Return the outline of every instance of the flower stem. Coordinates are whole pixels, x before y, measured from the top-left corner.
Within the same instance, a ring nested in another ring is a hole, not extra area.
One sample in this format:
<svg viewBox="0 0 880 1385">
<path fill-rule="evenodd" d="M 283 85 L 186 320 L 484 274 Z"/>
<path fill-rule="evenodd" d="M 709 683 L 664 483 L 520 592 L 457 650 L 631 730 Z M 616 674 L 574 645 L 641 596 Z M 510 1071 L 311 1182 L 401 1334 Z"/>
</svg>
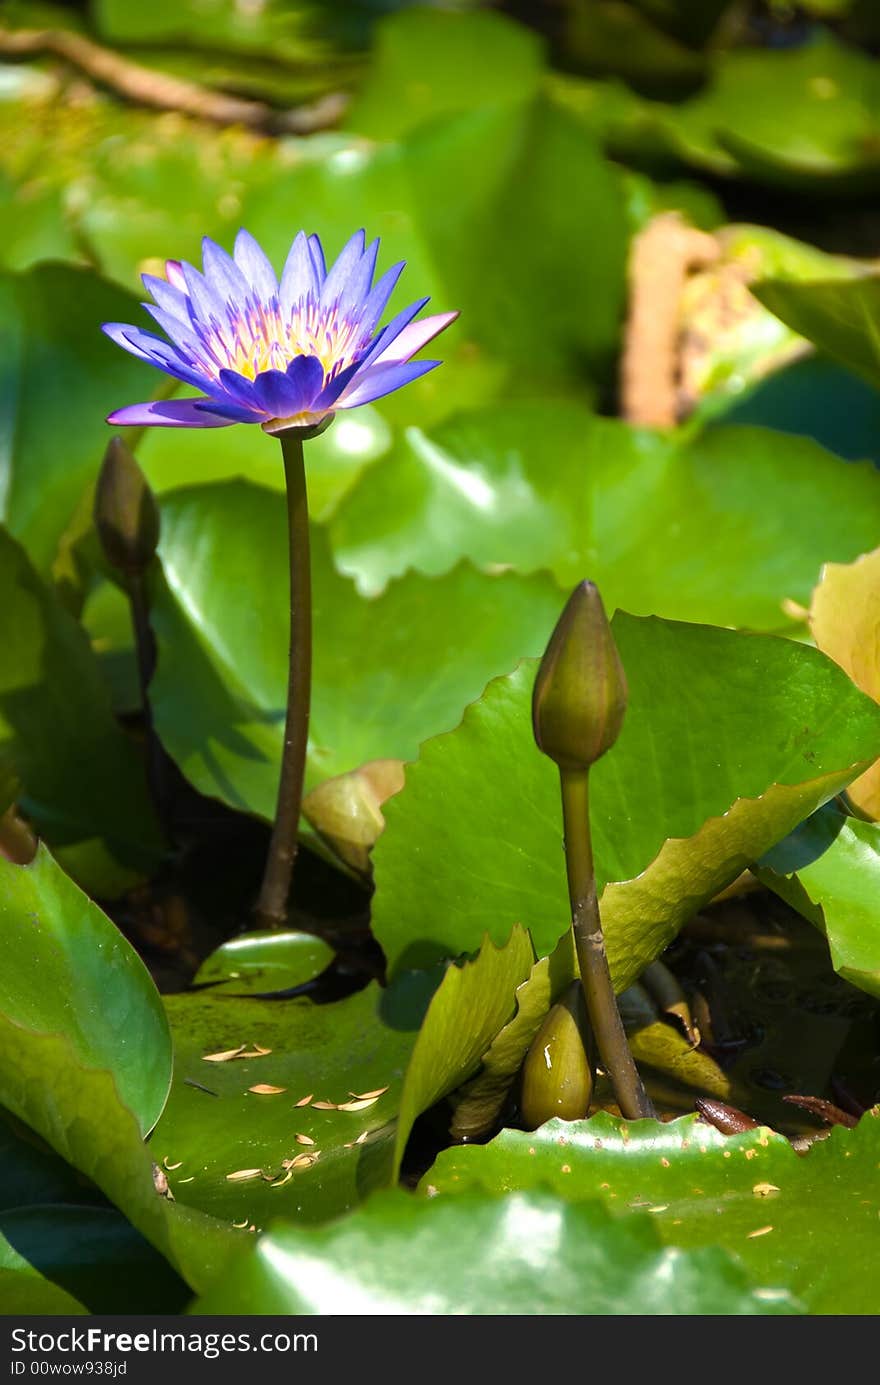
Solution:
<svg viewBox="0 0 880 1385">
<path fill-rule="evenodd" d="M 160 819 L 167 828 L 167 788 L 162 749 L 155 732 L 149 690 L 149 685 L 155 669 L 156 645 L 150 621 L 149 604 L 145 571 L 134 571 L 127 574 L 126 585 L 134 635 L 142 718 L 145 742 L 145 756 L 147 779 L 154 806 Z"/>
<path fill-rule="evenodd" d="M 566 858 L 574 940 L 588 1015 L 602 1064 L 611 1082 L 622 1114 L 629 1119 L 655 1116 L 654 1108 L 644 1089 L 629 1047 L 612 986 L 597 898 L 589 816 L 589 770 L 562 770 L 561 779 Z"/>
<path fill-rule="evenodd" d="M 256 911 L 257 927 L 280 929 L 286 924 L 288 898 L 298 846 L 298 833 L 308 739 L 311 677 L 311 585 L 307 489 L 301 436 L 294 429 L 280 435 L 286 482 L 290 570 L 290 631 L 288 683 L 285 734 L 275 820 Z"/>
</svg>

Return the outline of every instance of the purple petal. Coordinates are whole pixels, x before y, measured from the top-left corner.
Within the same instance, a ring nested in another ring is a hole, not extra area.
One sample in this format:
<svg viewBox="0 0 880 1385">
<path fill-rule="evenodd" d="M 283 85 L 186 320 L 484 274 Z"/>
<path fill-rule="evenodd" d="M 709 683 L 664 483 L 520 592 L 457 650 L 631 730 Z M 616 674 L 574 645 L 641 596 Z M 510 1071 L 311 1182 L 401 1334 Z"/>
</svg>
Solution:
<svg viewBox="0 0 880 1385">
<path fill-rule="evenodd" d="M 187 364 L 173 345 L 136 327 L 117 323 L 103 324 L 102 329 L 115 343 L 135 356 L 187 383 L 192 384 L 199 388 L 207 388 L 209 384 L 204 371 Z"/>
<path fill-rule="evenodd" d="M 178 318 L 189 326 L 189 300 L 187 294 L 174 287 L 162 278 L 148 274 L 142 274 L 142 280 L 144 287 L 161 310 Z"/>
<path fill-rule="evenodd" d="M 225 368 L 220 370 L 218 380 L 224 391 L 233 402 L 243 408 L 249 408 L 255 411 L 261 411 L 261 407 L 257 401 L 254 390 L 254 381 L 233 370 Z"/>
<path fill-rule="evenodd" d="M 405 362 L 459 317 L 459 310 L 435 315 L 411 323 L 400 332 L 392 342 L 386 346 L 372 359 L 375 365 Z"/>
<path fill-rule="evenodd" d="M 365 337 L 372 335 L 406 263 L 402 260 L 385 272 L 372 288 L 364 303 L 361 318 L 362 327 Z"/>
<path fill-rule="evenodd" d="M 166 273 L 166 277 L 170 285 L 186 295 L 187 290 L 181 262 L 176 260 L 167 260 L 165 264 Z"/>
<path fill-rule="evenodd" d="M 112 341 L 133 355 L 154 364 L 153 352 L 129 338 L 134 335 L 139 333 L 141 337 L 148 338 L 151 343 L 161 344 L 160 339 L 152 336 L 129 324 L 114 322 L 103 323 L 101 329 Z"/>
<path fill-rule="evenodd" d="M 338 408 L 352 408 L 372 401 L 390 393 L 420 377 L 441 364 L 439 361 L 422 361 L 418 362 L 396 363 L 375 366 L 357 376 L 350 386 L 344 391 L 334 405 Z"/>
<path fill-rule="evenodd" d="M 261 410 L 273 418 L 285 418 L 300 412 L 300 392 L 284 372 L 276 370 L 268 370 L 257 375 L 253 382 L 254 397 Z"/>
<path fill-rule="evenodd" d="M 253 381 L 253 395 L 260 408 L 275 418 L 287 418 L 305 411 L 311 403 L 323 382 L 324 376 L 323 367 L 317 357 L 300 356 L 294 359 L 284 371 L 271 370 L 259 373 Z"/>
<path fill-rule="evenodd" d="M 228 426 L 235 420 L 213 413 L 213 400 L 182 399 L 149 402 L 127 406 L 113 412 L 107 418 L 108 423 L 121 426 L 137 426 L 217 427 Z"/>
<path fill-rule="evenodd" d="M 312 411 L 318 411 L 330 408 L 351 380 L 362 368 L 363 362 L 359 358 L 329 381 L 312 402 L 311 407 Z"/>
<path fill-rule="evenodd" d="M 370 345 L 362 359 L 361 365 L 365 366 L 373 363 L 378 355 L 388 347 L 428 302 L 430 298 L 426 297 L 410 305 L 399 313 L 396 317 L 379 332 Z"/>
<path fill-rule="evenodd" d="M 203 240 L 203 254 L 204 276 L 211 289 L 229 305 L 243 304 L 248 294 L 248 285 L 241 271 L 232 258 L 218 245 L 206 236 Z"/>
<path fill-rule="evenodd" d="M 322 286 L 327 274 L 326 263 L 322 243 L 318 236 L 314 234 L 309 236 L 309 246 L 310 252 L 319 284 Z"/>
<path fill-rule="evenodd" d="M 359 262 L 352 271 L 338 298 L 338 309 L 341 314 L 348 317 L 360 312 L 369 293 L 375 268 L 380 240 L 376 239 L 367 248 Z"/>
<path fill-rule="evenodd" d="M 226 320 L 227 316 L 225 302 L 221 295 L 215 292 L 201 273 L 186 261 L 181 266 L 191 303 L 190 315 L 194 322 L 207 326 L 213 319 L 219 322 Z"/>
<path fill-rule="evenodd" d="M 264 303 L 278 293 L 278 282 L 273 268 L 265 253 L 252 235 L 243 228 L 237 233 L 234 249 L 234 260 L 245 279 L 251 292 Z"/>
<path fill-rule="evenodd" d="M 362 228 L 350 238 L 327 275 L 321 290 L 320 303 L 325 306 L 333 304 L 340 295 L 353 271 L 360 261 L 364 253 L 365 234 Z"/>
<path fill-rule="evenodd" d="M 286 374 L 289 381 L 299 394 L 299 404 L 295 412 L 307 411 L 311 406 L 324 381 L 324 369 L 320 360 L 314 356 L 297 356 L 287 367 Z"/>
<path fill-rule="evenodd" d="M 311 253 L 308 238 L 301 230 L 293 241 L 282 275 L 280 290 L 280 304 L 283 317 L 288 317 L 293 305 L 309 295 L 317 299 L 320 283 Z"/>
<path fill-rule="evenodd" d="M 175 346 L 184 350 L 189 354 L 198 353 L 202 344 L 195 328 L 190 320 L 183 321 L 154 304 L 145 301 L 141 306 L 149 313 L 170 339 Z"/>
</svg>

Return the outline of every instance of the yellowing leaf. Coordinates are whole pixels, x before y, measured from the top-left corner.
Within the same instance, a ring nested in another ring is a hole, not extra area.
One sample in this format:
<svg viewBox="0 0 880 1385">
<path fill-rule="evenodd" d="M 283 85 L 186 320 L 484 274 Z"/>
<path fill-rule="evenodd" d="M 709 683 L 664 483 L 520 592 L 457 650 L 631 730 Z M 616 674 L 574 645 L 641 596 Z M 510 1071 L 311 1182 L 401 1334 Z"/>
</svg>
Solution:
<svg viewBox="0 0 880 1385">
<path fill-rule="evenodd" d="M 817 646 L 838 663 L 861 689 L 880 702 L 880 548 L 848 564 L 826 564 L 812 600 L 810 624 Z M 880 819 L 880 763 L 876 762 L 850 785 L 846 793 L 854 806 L 872 819 Z"/>
</svg>

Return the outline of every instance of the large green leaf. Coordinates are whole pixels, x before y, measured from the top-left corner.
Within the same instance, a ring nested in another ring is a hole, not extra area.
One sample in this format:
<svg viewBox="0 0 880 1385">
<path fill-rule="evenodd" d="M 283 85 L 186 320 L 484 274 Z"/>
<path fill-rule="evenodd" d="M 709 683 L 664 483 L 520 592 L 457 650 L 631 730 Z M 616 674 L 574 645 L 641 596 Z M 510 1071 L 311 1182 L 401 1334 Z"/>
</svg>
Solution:
<svg viewBox="0 0 880 1385">
<path fill-rule="evenodd" d="M 611 968 L 618 989 L 624 989 L 658 955 L 697 908 L 860 772 L 880 750 L 880 710 L 826 657 L 793 641 L 617 614 L 612 625 L 630 685 L 629 708 L 619 741 L 592 773 L 593 835 Z M 557 770 L 532 744 L 530 709 L 534 665 L 526 662 L 512 675 L 493 682 L 456 731 L 426 743 L 403 788 L 386 806 L 387 828 L 375 849 L 374 929 L 393 969 L 475 949 L 485 932 L 500 942 L 516 921 L 530 929 L 538 956 L 551 952 L 568 919 Z M 421 862 L 429 845 L 436 867 L 426 890 Z"/>
<path fill-rule="evenodd" d="M 154 867 L 163 850 L 162 835 L 148 793 L 142 748 L 117 725 L 98 667 L 82 630 L 42 581 L 19 545 L 0 529 L 0 640 L 4 653 L 0 675 L 0 763 L 21 781 L 23 805 L 36 827 L 54 846 L 71 852 L 71 869 L 88 884 L 95 868 L 80 856 L 84 847 L 113 858 L 117 873 Z"/>
<path fill-rule="evenodd" d="M 388 993 L 373 985 L 344 1001 L 320 1006 L 307 999 L 271 1001 L 208 992 L 166 998 L 175 1039 L 175 1079 L 169 1102 L 150 1143 L 154 1156 L 168 1171 L 168 1181 L 177 1201 L 229 1220 L 264 1227 L 274 1216 L 289 1215 L 308 1221 L 324 1220 L 354 1205 L 370 1189 L 387 1185 L 391 1176 L 397 1115 L 404 1075 L 436 976 L 419 974 L 403 978 Z M 336 1109 L 361 1097 L 365 1104 L 352 1110 Z M 301 1163 L 289 1170 L 283 1163 L 300 1157 Z M 240 1048 L 243 1056 L 216 1060 Z M 311 1102 L 332 1103 L 332 1109 L 315 1108 Z"/>
<path fill-rule="evenodd" d="M 522 573 L 548 567 L 565 587 L 588 575 L 601 586 L 607 604 L 646 614 L 772 629 L 785 627 L 784 599 L 806 604 L 823 562 L 845 553 L 848 559 L 874 544 L 880 523 L 880 480 L 870 466 L 844 466 L 813 443 L 757 428 L 717 427 L 666 435 L 633 429 L 618 421 L 595 417 L 574 404 L 549 403 L 494 406 L 428 432 L 410 428 L 389 459 L 367 472 L 338 512 L 330 531 L 338 564 L 371 593 L 408 568 L 437 575 L 465 556 L 481 566 L 510 565 Z"/>
<path fill-rule="evenodd" d="M 498 1193 L 549 1187 L 570 1202 L 599 1198 L 621 1224 L 646 1211 L 665 1244 L 683 1248 L 722 1247 L 736 1255 L 756 1282 L 783 1287 L 815 1313 L 872 1314 L 878 1312 L 878 1214 L 880 1210 L 876 1174 L 880 1150 L 880 1128 L 872 1111 L 854 1131 L 835 1129 L 828 1140 L 814 1145 L 806 1156 L 798 1156 L 785 1138 L 764 1128 L 728 1138 L 690 1116 L 668 1124 L 647 1121 L 623 1122 L 601 1113 L 587 1122 L 551 1121 L 533 1133 L 506 1130 L 487 1146 L 445 1150 L 422 1182 L 428 1193 L 473 1195 L 476 1190 Z"/>
<path fill-rule="evenodd" d="M 678 106 L 644 102 L 638 111 L 630 110 L 614 131 L 613 144 L 632 151 L 656 146 L 704 169 L 719 173 L 742 173 L 770 186 L 834 193 L 877 186 L 880 164 L 876 149 L 878 130 L 877 105 L 880 88 L 876 65 L 868 55 L 821 34 L 814 41 L 782 52 L 747 45 L 717 58 L 712 81 L 698 94 Z"/>
<path fill-rule="evenodd" d="M 200 1314 L 519 1315 L 668 1315 L 789 1313 L 798 1310 L 790 1297 L 772 1287 L 755 1288 L 728 1255 L 711 1248 L 689 1253 L 663 1250 L 648 1217 L 624 1228 L 597 1204 L 568 1205 L 541 1192 L 498 1198 L 479 1194 L 424 1202 L 398 1190 L 377 1196 L 356 1213 L 325 1228 L 302 1230 L 283 1224 L 275 1227 L 191 1309 Z"/>
<path fill-rule="evenodd" d="M 256 428 L 236 427 L 220 430 L 192 430 L 184 433 L 174 428 L 145 428 L 137 444 L 137 459 L 156 494 L 185 486 L 242 478 L 281 492 L 284 488 L 284 471 L 280 452 Z M 337 417 L 332 427 L 309 443 L 309 502 L 311 518 L 321 523 L 329 519 L 365 467 L 389 450 L 392 437 L 388 424 L 373 406 L 367 405 Z"/>
<path fill-rule="evenodd" d="M 156 373 L 113 345 L 100 331 L 102 321 L 130 320 L 134 302 L 131 297 L 85 270 L 49 264 L 20 277 L 0 276 L 0 313 L 4 326 L 4 346 L 0 368 L 0 518 L 25 547 L 39 571 L 48 572 L 59 540 L 81 496 L 97 474 L 108 436 L 104 419 L 109 410 L 133 399 L 148 398 L 157 381 Z"/>
<path fill-rule="evenodd" d="M 832 963 L 839 975 L 872 994 L 880 995 L 880 824 L 849 817 L 829 805 L 809 818 L 764 857 L 755 871 L 759 879 L 827 935 Z"/>
<path fill-rule="evenodd" d="M 464 14 L 415 9 L 388 16 L 378 29 L 369 72 L 345 120 L 349 128 L 376 140 L 397 138 L 422 121 L 485 106 L 518 103 L 536 92 L 541 75 L 541 47 L 537 36 L 499 14 L 483 12 Z"/>
<path fill-rule="evenodd" d="M 168 494 L 163 503 L 160 553 L 165 575 L 156 592 L 153 617 L 159 644 L 158 670 L 152 686 L 154 716 L 162 741 L 186 774 L 202 791 L 269 818 L 274 812 L 283 735 L 288 635 L 288 559 L 284 501 L 279 494 L 240 482 Z M 513 668 L 523 654 L 540 652 L 558 611 L 559 593 L 548 576 L 488 578 L 465 566 L 438 583 L 411 575 L 378 601 L 367 602 L 334 569 L 321 530 L 313 532 L 313 603 L 315 638 L 309 776 L 311 784 L 377 758 L 413 758 L 423 738 L 457 722 L 465 704 L 479 695 L 489 676 Z"/>
<path fill-rule="evenodd" d="M 90 901 L 59 868 L 43 846 L 30 866 L 17 866 L 0 858 L 0 922 L 6 961 L 0 979 L 0 1015 L 24 1034 L 68 1036 L 72 1059 L 83 1068 L 106 1069 L 112 1073 L 122 1102 L 135 1114 L 144 1134 L 156 1123 L 167 1098 L 171 1077 L 171 1042 L 167 1021 L 152 979 L 132 947 L 99 908 Z"/>
<path fill-rule="evenodd" d="M 556 392 L 562 379 L 583 376 L 585 367 L 601 377 L 609 374 L 618 350 L 619 322 L 625 306 L 625 272 L 628 226 L 621 182 L 576 119 L 544 99 L 518 108 L 488 108 L 419 131 L 401 146 L 416 209 L 452 305 L 461 308 L 465 331 L 495 355 L 515 366 L 511 387 L 518 394 L 524 381 L 531 392 L 541 381 Z M 474 170 L 466 180 L 462 170 Z"/>
</svg>

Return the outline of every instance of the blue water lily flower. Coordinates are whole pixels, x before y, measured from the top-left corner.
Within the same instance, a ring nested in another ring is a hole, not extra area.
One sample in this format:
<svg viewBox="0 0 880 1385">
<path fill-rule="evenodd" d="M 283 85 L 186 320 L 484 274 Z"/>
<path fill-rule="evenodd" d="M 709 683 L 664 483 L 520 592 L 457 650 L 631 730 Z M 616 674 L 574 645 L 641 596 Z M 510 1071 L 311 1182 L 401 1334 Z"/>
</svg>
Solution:
<svg viewBox="0 0 880 1385">
<path fill-rule="evenodd" d="M 144 305 L 170 340 L 126 324 L 108 323 L 102 328 L 119 346 L 168 374 L 203 391 L 201 397 L 131 404 L 110 414 L 109 424 L 141 426 L 215 427 L 258 422 L 268 432 L 319 425 L 339 409 L 349 409 L 386 395 L 433 369 L 441 362 L 411 358 L 459 315 L 453 311 L 416 320 L 428 298 L 412 303 L 377 332 L 378 323 L 405 264 L 395 264 L 373 285 L 379 241 L 366 245 L 363 230 L 353 235 L 328 272 L 319 237 L 301 232 L 294 239 L 279 283 L 270 261 L 255 239 L 243 229 L 236 238 L 233 257 L 206 236 L 203 242 L 203 273 L 185 262 L 167 261 L 165 279 L 145 274 L 142 281 L 155 302 Z"/>
</svg>

